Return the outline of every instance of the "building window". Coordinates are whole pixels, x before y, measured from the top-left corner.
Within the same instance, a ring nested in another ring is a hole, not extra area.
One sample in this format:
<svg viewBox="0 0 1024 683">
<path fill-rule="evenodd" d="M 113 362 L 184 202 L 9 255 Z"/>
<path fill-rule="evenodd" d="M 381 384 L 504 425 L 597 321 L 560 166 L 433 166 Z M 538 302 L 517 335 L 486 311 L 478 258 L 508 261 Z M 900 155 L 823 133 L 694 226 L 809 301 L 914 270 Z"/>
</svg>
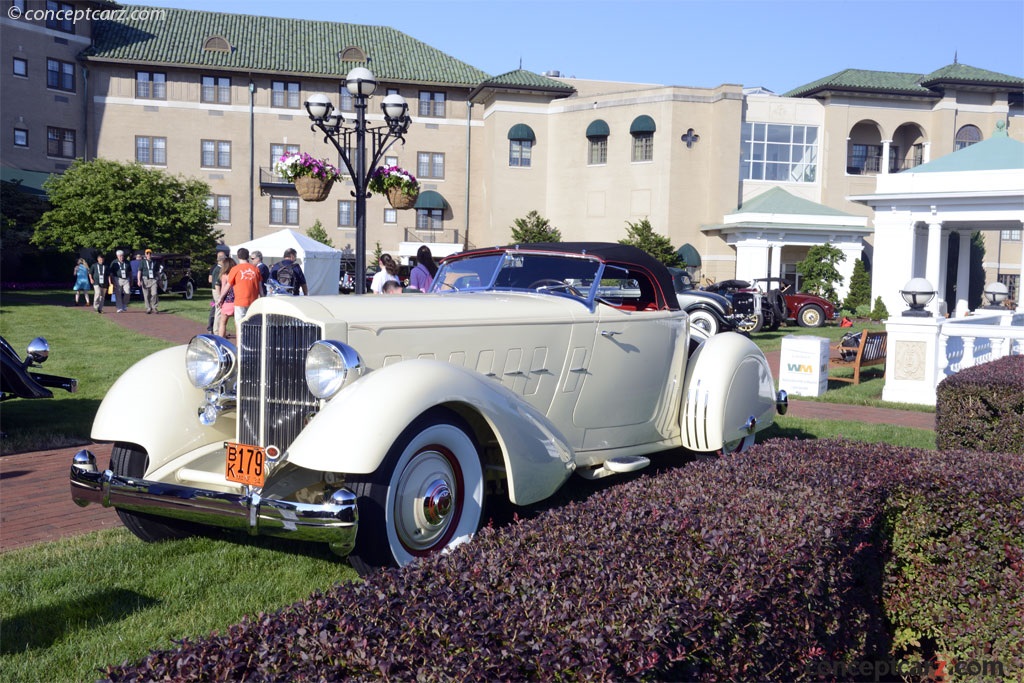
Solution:
<svg viewBox="0 0 1024 683">
<path fill-rule="evenodd" d="M 389 207 L 385 207 L 383 217 L 383 222 L 386 224 L 397 224 L 398 220 L 397 217 L 398 214 L 396 209 Z"/>
<path fill-rule="evenodd" d="M 338 202 L 338 227 L 343 228 L 348 228 L 355 227 L 355 205 L 353 201 L 342 200 Z"/>
<path fill-rule="evenodd" d="M 300 85 L 298 82 L 272 81 L 271 102 L 271 107 L 298 109 L 300 106 Z"/>
<path fill-rule="evenodd" d="M 201 166 L 205 168 L 220 168 L 231 169 L 231 145 L 230 141 L 213 140 L 201 140 Z"/>
<path fill-rule="evenodd" d="M 878 173 L 881 167 L 882 149 L 882 145 L 851 144 L 851 155 L 848 160 L 847 171 L 848 174 L 867 174 Z"/>
<path fill-rule="evenodd" d="M 13 57 L 13 68 L 12 72 L 14 76 L 28 77 L 28 63 L 26 59 L 17 57 Z"/>
<path fill-rule="evenodd" d="M 954 152 L 975 144 L 982 140 L 982 135 L 980 130 L 977 126 L 971 125 L 965 125 L 959 129 L 956 135 L 955 141 Z"/>
<path fill-rule="evenodd" d="M 1001 230 L 1000 235 L 1001 240 L 1006 241 L 1021 241 L 1022 231 L 1019 229 L 1009 229 L 1007 230 Z"/>
<path fill-rule="evenodd" d="M 76 134 L 75 130 L 55 127 L 47 127 L 47 155 L 51 157 L 66 158 L 71 159 L 75 158 L 76 138 Z"/>
<path fill-rule="evenodd" d="M 230 77 L 202 76 L 201 93 L 201 102 L 210 103 L 231 104 Z"/>
<path fill-rule="evenodd" d="M 445 115 L 445 93 L 432 91 L 419 91 L 418 116 L 425 117 L 443 118 Z"/>
<path fill-rule="evenodd" d="M 28 147 L 28 129 L 13 128 L 13 143 L 15 147 Z"/>
<path fill-rule="evenodd" d="M 45 24 L 46 28 L 72 34 L 75 34 L 74 27 L 73 18 L 75 14 L 75 9 L 73 5 L 68 3 L 56 2 L 52 0 L 48 0 L 46 4 L 46 11 L 47 9 Z"/>
<path fill-rule="evenodd" d="M 423 152 L 417 153 L 417 170 L 416 175 L 421 179 L 444 179 L 445 153 Z"/>
<path fill-rule="evenodd" d="M 75 92 L 75 68 L 74 64 L 54 59 L 47 58 L 47 87 L 54 89 L 72 92 Z"/>
<path fill-rule="evenodd" d="M 416 230 L 443 230 L 443 209 L 417 209 L 416 220 Z"/>
<path fill-rule="evenodd" d="M 742 127 L 742 148 L 741 179 L 814 183 L 816 179 L 818 148 L 818 129 L 814 126 L 756 123 L 744 123 Z"/>
<path fill-rule="evenodd" d="M 509 166 L 516 167 L 531 167 L 532 141 L 526 140 L 509 140 Z"/>
<path fill-rule="evenodd" d="M 230 223 L 231 219 L 231 197 L 228 195 L 212 195 L 207 197 L 207 205 L 211 208 L 215 209 L 217 216 L 216 223 Z"/>
<path fill-rule="evenodd" d="M 588 154 L 588 165 L 603 165 L 607 163 L 608 137 L 595 137 L 588 140 L 589 145 Z"/>
<path fill-rule="evenodd" d="M 299 219 L 299 202 L 298 198 L 286 198 L 272 197 L 270 200 L 270 223 L 277 225 L 298 225 Z"/>
<path fill-rule="evenodd" d="M 271 171 L 274 167 L 274 164 L 280 160 L 284 156 L 298 154 L 300 151 L 300 145 L 294 144 L 272 143 L 270 146 L 270 165 Z"/>
<path fill-rule="evenodd" d="M 167 142 L 165 137 L 135 136 L 135 147 L 136 151 L 135 158 L 136 162 L 146 165 L 166 166 L 167 161 L 166 154 L 166 150 Z"/>
<path fill-rule="evenodd" d="M 635 162 L 653 161 L 653 144 L 654 138 L 653 133 L 634 133 L 632 136 L 633 142 L 631 160 Z"/>
<path fill-rule="evenodd" d="M 166 100 L 166 74 L 159 72 L 138 71 L 136 74 L 136 98 L 141 99 L 145 99 Z"/>
<path fill-rule="evenodd" d="M 384 166 L 390 167 L 391 166 L 398 166 L 398 156 L 385 156 L 384 161 Z"/>
</svg>

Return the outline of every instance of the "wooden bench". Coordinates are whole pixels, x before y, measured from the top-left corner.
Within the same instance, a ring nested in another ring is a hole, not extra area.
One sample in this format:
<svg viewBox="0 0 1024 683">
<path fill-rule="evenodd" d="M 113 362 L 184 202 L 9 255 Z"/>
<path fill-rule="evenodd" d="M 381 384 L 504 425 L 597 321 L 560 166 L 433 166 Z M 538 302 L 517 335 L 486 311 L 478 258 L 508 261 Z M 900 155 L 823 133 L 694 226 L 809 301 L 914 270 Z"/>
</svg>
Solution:
<svg viewBox="0 0 1024 683">
<path fill-rule="evenodd" d="M 833 376 L 830 372 L 829 379 L 837 381 L 859 384 L 861 368 L 865 366 L 882 365 L 884 370 L 886 359 L 887 332 L 873 332 L 864 329 L 860 335 L 860 340 L 857 346 L 843 346 L 838 343 L 831 347 L 830 360 L 830 370 L 834 368 L 849 367 L 853 368 L 853 376 Z M 843 358 L 844 351 L 847 359 Z"/>
</svg>

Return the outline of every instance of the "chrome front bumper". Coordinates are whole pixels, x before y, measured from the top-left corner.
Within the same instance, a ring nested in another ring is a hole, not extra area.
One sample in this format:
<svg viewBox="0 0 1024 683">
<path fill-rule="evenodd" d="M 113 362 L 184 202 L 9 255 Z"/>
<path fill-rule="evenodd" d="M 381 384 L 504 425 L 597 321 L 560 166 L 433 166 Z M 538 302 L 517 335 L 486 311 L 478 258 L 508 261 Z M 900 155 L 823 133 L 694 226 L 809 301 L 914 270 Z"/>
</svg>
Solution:
<svg viewBox="0 0 1024 683">
<path fill-rule="evenodd" d="M 109 470 L 98 472 L 95 456 L 86 449 L 75 454 L 70 473 L 71 494 L 75 503 L 82 507 L 95 503 L 123 510 L 182 520 L 204 525 L 247 531 L 250 535 L 265 535 L 304 541 L 328 543 L 332 550 L 339 555 L 346 555 L 354 548 L 358 519 L 356 495 L 347 489 L 339 489 L 332 494 L 329 502 L 314 504 L 263 498 L 257 493 L 241 494 L 227 493 L 118 475 Z"/>
</svg>

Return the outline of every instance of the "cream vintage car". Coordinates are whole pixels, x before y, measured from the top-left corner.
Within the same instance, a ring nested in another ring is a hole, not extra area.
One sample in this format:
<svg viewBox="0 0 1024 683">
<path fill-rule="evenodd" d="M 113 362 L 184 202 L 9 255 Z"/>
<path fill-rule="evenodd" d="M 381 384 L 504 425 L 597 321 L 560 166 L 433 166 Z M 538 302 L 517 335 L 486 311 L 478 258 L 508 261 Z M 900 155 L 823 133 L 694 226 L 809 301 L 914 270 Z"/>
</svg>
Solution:
<svg viewBox="0 0 1024 683">
<path fill-rule="evenodd" d="M 647 454 L 680 447 L 701 453 L 745 450 L 787 405 L 763 354 L 747 337 L 731 332 L 708 338 L 691 330 L 665 267 L 641 250 L 616 244 L 567 243 L 483 249 L 454 255 L 441 264 L 430 293 L 368 296 L 264 297 L 255 302 L 242 323 L 237 343 L 208 334 L 140 361 L 115 382 L 101 404 L 91 433 L 94 439 L 114 442 L 110 470 L 100 472 L 88 450 L 76 453 L 71 470 L 72 495 L 77 503 L 113 506 L 127 527 L 146 542 L 184 536 L 201 524 L 326 543 L 364 573 L 381 566 L 397 566 L 469 539 L 482 523 L 486 496 L 500 496 L 519 506 L 550 497 L 574 474 L 591 479 L 635 471 L 649 464 Z M 160 389 L 141 398 L 143 386 Z"/>
</svg>

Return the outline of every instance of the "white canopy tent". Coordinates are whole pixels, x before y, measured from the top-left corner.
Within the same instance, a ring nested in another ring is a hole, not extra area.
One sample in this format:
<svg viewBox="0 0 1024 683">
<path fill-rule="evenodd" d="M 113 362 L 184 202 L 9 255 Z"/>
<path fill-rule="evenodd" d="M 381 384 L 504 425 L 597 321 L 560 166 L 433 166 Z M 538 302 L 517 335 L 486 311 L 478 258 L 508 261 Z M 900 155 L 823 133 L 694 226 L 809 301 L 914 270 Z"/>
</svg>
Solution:
<svg viewBox="0 0 1024 683">
<path fill-rule="evenodd" d="M 259 250 L 263 255 L 263 262 L 271 267 L 283 257 L 284 251 L 288 248 L 294 248 L 297 253 L 297 261 L 300 265 L 307 281 L 309 295 L 326 295 L 339 293 L 339 277 L 342 252 L 316 241 L 305 235 L 290 229 L 283 229 L 274 233 L 231 247 L 232 257 L 240 247 L 250 251 Z"/>
</svg>

